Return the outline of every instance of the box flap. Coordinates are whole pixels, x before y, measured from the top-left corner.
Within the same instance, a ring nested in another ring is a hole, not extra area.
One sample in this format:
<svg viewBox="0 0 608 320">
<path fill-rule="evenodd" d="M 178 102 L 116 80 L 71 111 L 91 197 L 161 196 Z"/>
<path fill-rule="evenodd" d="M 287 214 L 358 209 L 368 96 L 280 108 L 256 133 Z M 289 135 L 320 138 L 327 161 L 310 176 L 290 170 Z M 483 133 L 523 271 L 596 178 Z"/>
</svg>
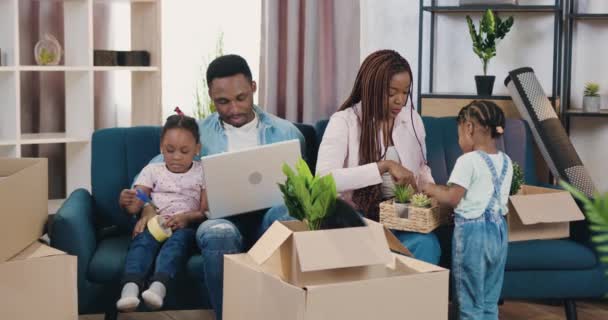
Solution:
<svg viewBox="0 0 608 320">
<path fill-rule="evenodd" d="M 37 241 L 36 241 L 17 254 L 17 255 L 13 257 L 8 261 L 14 261 L 25 260 L 29 259 L 46 257 L 60 255 L 66 255 L 66 253 L 46 245 Z"/>
<path fill-rule="evenodd" d="M 298 232 L 293 234 L 293 238 L 300 267 L 300 271 L 306 272 L 351 267 L 363 266 L 380 264 L 384 265 L 388 264 L 392 261 L 390 253 L 383 229 L 372 226 L 366 227 L 359 227 L 339 229 L 334 229 L 305 232 Z"/>
<path fill-rule="evenodd" d="M 292 228 L 298 229 L 302 227 L 303 223 L 299 221 L 281 222 L 275 221 L 271 226 L 253 246 L 248 252 L 248 253 L 254 261 L 260 265 L 267 261 L 293 233 Z"/>
<path fill-rule="evenodd" d="M 0 181 L 0 221 L 9 222 L 0 235 L 0 261 L 4 261 L 16 255 L 26 247 L 42 236 L 48 217 L 48 172 L 46 159 L 0 159 L 0 174 L 9 175 Z"/>
<path fill-rule="evenodd" d="M 397 264 L 401 264 L 419 272 L 447 272 L 448 270 L 439 266 L 409 257 L 397 254 L 393 254 L 393 255 L 397 262 Z"/>
<path fill-rule="evenodd" d="M 42 161 L 46 161 L 46 159 L 36 158 L 0 158 L 0 177 L 7 177 L 13 175 L 18 172 L 26 168 L 38 163 Z"/>
<path fill-rule="evenodd" d="M 259 265 L 247 254 L 224 255 L 224 292 L 223 319 L 228 320 L 246 319 L 255 320 L 278 319 L 303 319 L 305 309 L 306 291 L 282 281 L 276 276 L 263 272 Z"/>
<path fill-rule="evenodd" d="M 524 186 L 521 193 L 510 197 L 511 204 L 524 225 L 543 223 L 565 222 L 583 220 L 584 216 L 572 197 L 568 192 L 564 191 L 538 187 Z"/>
<path fill-rule="evenodd" d="M 384 227 L 384 231 L 385 237 L 388 243 L 390 250 L 411 257 L 413 257 L 413 255 L 401 242 L 389 229 L 385 228 Z"/>
</svg>

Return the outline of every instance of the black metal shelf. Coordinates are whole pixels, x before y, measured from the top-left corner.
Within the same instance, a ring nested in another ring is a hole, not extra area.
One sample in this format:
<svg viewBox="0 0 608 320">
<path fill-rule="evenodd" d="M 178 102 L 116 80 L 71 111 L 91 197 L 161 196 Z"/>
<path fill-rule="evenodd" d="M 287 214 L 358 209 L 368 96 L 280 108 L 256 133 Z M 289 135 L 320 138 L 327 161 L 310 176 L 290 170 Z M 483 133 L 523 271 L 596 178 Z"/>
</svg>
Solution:
<svg viewBox="0 0 608 320">
<path fill-rule="evenodd" d="M 575 0 L 568 0 L 565 2 L 566 6 L 566 16 L 567 20 L 565 32 L 565 45 L 563 88 L 564 88 L 563 97 L 564 97 L 563 102 L 565 107 L 562 111 L 562 122 L 569 135 L 570 132 L 570 117 L 608 117 L 608 111 L 592 112 L 586 112 L 580 109 L 570 109 L 566 107 L 571 106 L 572 72 L 572 55 L 574 40 L 574 33 L 575 23 L 583 21 L 597 20 L 603 20 L 608 21 L 608 13 L 579 13 L 575 12 Z"/>
<path fill-rule="evenodd" d="M 489 9 L 498 12 L 514 12 L 531 13 L 544 12 L 553 13 L 560 10 L 559 6 L 543 5 L 470 5 L 464 6 L 424 6 L 423 10 L 428 12 L 441 13 L 461 13 L 484 12 Z"/>
<path fill-rule="evenodd" d="M 435 93 L 434 88 L 434 76 L 436 28 L 437 18 L 440 14 L 485 12 L 488 8 L 496 12 L 523 13 L 531 13 L 544 16 L 553 15 L 553 50 L 552 87 L 550 95 L 554 97 L 560 96 L 561 88 L 561 67 L 560 63 L 562 59 L 562 31 L 563 5 L 565 0 L 553 0 L 553 5 L 482 5 L 448 6 L 437 5 L 437 0 L 419 0 L 419 13 L 418 62 L 417 87 L 418 99 L 417 103 L 418 111 L 422 113 L 422 99 L 426 98 L 445 99 L 477 99 L 500 100 L 511 100 L 510 96 L 481 96 L 474 94 L 467 94 Z M 424 27 L 425 15 L 430 17 L 428 40 L 426 38 Z M 428 87 L 423 89 L 428 93 L 423 93 L 422 78 L 423 73 L 428 75 Z M 429 54 L 425 56 L 423 48 L 425 40 L 429 42 Z M 556 104 L 553 98 L 552 103 Z"/>
<path fill-rule="evenodd" d="M 569 14 L 568 17 L 573 19 L 576 20 L 608 20 L 608 13 L 577 13 L 575 14 Z"/>
<path fill-rule="evenodd" d="M 482 96 L 474 94 L 454 93 L 423 93 L 420 98 L 427 99 L 431 98 L 434 99 L 475 99 L 496 100 L 511 100 L 510 96 L 497 95 L 487 96 Z"/>
<path fill-rule="evenodd" d="M 598 112 L 587 112 L 581 109 L 570 109 L 565 111 L 565 115 L 571 117 L 608 117 L 608 110 L 601 110 Z"/>
</svg>

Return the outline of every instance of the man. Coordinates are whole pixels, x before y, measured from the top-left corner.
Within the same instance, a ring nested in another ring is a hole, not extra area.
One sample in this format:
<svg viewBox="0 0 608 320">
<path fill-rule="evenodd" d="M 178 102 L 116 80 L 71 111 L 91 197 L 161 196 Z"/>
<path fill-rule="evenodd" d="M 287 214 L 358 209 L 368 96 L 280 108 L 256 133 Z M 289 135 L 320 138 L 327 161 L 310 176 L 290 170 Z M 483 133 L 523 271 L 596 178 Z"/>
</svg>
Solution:
<svg viewBox="0 0 608 320">
<path fill-rule="evenodd" d="M 207 70 L 206 77 L 209 88 L 209 94 L 218 111 L 198 123 L 202 143 L 201 156 L 203 156 L 295 139 L 299 139 L 304 153 L 305 140 L 302 134 L 292 123 L 265 112 L 253 104 L 253 96 L 256 90 L 256 83 L 252 79 L 251 71 L 246 61 L 238 55 L 224 55 L 212 61 Z M 274 221 L 290 219 L 285 210 L 275 210 L 253 212 L 222 219 L 207 220 L 200 225 L 196 233 L 196 239 L 203 258 L 204 290 L 208 290 L 208 295 L 218 320 L 222 320 L 223 290 L 223 254 L 232 254 L 246 251 Z M 123 190 L 120 197 L 121 205 L 134 196 L 130 190 Z M 152 161 L 162 161 L 162 156 L 157 156 Z"/>
</svg>

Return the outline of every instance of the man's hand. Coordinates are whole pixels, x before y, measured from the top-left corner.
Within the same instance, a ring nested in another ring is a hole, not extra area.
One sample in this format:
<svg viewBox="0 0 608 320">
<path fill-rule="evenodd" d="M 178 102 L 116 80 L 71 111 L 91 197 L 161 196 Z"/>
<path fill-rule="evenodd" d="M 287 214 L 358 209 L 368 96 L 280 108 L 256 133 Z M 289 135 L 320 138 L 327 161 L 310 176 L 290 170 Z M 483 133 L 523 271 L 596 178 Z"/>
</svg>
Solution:
<svg viewBox="0 0 608 320">
<path fill-rule="evenodd" d="M 133 214 L 137 214 L 141 209 L 143 205 L 142 201 L 136 197 L 136 190 L 132 189 L 125 189 L 121 191 L 119 199 L 119 203 L 122 208 L 126 209 L 128 213 Z"/>
</svg>

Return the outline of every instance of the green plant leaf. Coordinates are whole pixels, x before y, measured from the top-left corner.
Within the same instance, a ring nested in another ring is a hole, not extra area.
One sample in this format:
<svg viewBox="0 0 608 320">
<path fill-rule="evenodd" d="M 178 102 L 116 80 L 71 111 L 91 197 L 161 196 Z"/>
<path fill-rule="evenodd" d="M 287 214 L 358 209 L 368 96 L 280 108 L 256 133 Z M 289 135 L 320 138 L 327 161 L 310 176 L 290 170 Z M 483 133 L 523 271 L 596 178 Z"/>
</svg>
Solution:
<svg viewBox="0 0 608 320">
<path fill-rule="evenodd" d="M 521 188 L 521 187 L 524 183 L 524 175 L 523 171 L 519 165 L 515 162 L 514 161 L 512 162 L 513 168 L 513 174 L 511 186 L 510 191 L 510 195 L 513 195 L 517 193 Z"/>
<path fill-rule="evenodd" d="M 608 233 L 604 234 L 603 234 L 592 236 L 591 238 L 593 242 L 598 243 L 608 242 Z"/>
</svg>

